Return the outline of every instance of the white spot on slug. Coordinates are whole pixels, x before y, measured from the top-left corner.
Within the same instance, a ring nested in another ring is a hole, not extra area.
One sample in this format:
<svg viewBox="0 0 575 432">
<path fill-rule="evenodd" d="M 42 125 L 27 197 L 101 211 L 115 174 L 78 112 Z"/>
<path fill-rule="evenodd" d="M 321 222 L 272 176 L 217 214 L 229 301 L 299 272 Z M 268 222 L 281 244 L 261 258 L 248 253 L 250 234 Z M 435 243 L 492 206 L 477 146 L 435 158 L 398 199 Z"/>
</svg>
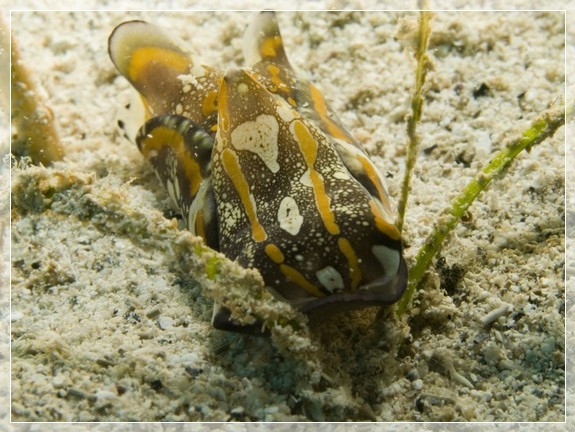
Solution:
<svg viewBox="0 0 575 432">
<path fill-rule="evenodd" d="M 386 277 L 381 283 L 384 284 L 388 281 L 395 277 L 399 269 L 400 261 L 400 253 L 396 250 L 383 245 L 376 245 L 371 248 L 372 252 L 384 269 Z"/>
<path fill-rule="evenodd" d="M 281 228 L 287 232 L 292 235 L 297 235 L 300 231 L 303 220 L 303 216 L 300 214 L 298 206 L 295 200 L 292 197 L 288 196 L 281 201 L 278 212 L 277 218 Z"/>
<path fill-rule="evenodd" d="M 335 268 L 328 266 L 320 270 L 315 273 L 322 286 L 332 293 L 338 290 L 342 290 L 344 287 L 343 279 L 339 272 Z"/>
<path fill-rule="evenodd" d="M 338 171 L 334 173 L 334 178 L 341 180 L 349 180 L 350 178 L 350 176 L 346 173 L 342 171 Z"/>
<path fill-rule="evenodd" d="M 277 160 L 278 156 L 278 139 L 279 125 L 275 117 L 266 114 L 262 114 L 257 117 L 255 121 L 247 121 L 241 124 L 234 129 L 231 134 L 231 143 L 233 147 L 239 150 L 246 150 L 257 154 L 267 167 L 273 173 L 277 173 L 280 167 Z"/>
<path fill-rule="evenodd" d="M 308 187 L 312 187 L 312 181 L 311 183 L 310 173 L 309 169 L 307 170 L 306 170 L 299 180 L 301 184 Z"/>
<path fill-rule="evenodd" d="M 242 82 L 237 85 L 237 90 L 239 94 L 244 94 L 248 93 L 249 89 L 249 87 L 244 83 Z"/>
<path fill-rule="evenodd" d="M 280 99 L 276 111 L 280 118 L 286 123 L 290 123 L 295 117 L 294 110 L 290 108 L 288 104 L 286 104 L 284 100 L 280 98 L 277 99 Z"/>
</svg>

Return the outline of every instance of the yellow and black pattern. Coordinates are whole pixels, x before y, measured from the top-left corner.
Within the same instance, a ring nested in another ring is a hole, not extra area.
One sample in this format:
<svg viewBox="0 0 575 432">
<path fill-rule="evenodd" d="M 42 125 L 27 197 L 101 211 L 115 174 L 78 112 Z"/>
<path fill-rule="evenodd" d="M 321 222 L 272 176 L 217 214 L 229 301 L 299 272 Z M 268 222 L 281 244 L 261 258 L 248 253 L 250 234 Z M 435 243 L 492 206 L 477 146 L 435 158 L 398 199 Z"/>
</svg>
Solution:
<svg viewBox="0 0 575 432">
<path fill-rule="evenodd" d="M 139 149 L 154 168 L 158 177 L 168 192 L 172 200 L 180 210 L 189 230 L 196 235 L 203 237 L 207 245 L 215 249 L 219 247 L 217 232 L 217 218 L 215 202 L 211 180 L 211 159 L 213 144 L 213 136 L 205 132 L 188 118 L 176 115 L 155 116 L 145 123 L 138 133 L 136 140 Z"/>
<path fill-rule="evenodd" d="M 300 310 L 311 314 L 393 303 L 401 297 L 407 283 L 407 269 L 402 254 L 402 244 L 381 174 L 328 107 L 323 96 L 311 83 L 297 76 L 288 61 L 274 12 L 261 12 L 246 33 L 246 57 L 250 67 L 222 72 L 195 61 L 186 49 L 171 40 L 157 27 L 137 20 L 122 24 L 111 34 L 109 52 L 117 68 L 136 88 L 144 101 L 147 121 L 141 128 L 136 140 L 140 150 L 152 165 L 173 200 L 180 209 L 191 231 L 203 237 L 207 244 L 246 267 L 258 269 L 271 291 Z M 213 323 L 219 327 L 233 330 L 228 310 L 217 308 Z"/>
</svg>

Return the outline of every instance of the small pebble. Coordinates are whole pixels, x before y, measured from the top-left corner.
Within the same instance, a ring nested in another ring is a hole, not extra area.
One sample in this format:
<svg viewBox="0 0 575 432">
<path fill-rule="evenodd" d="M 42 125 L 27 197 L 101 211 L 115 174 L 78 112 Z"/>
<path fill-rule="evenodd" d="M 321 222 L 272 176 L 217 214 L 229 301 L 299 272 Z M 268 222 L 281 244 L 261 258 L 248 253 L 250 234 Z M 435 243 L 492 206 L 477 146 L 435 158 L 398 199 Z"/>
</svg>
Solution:
<svg viewBox="0 0 575 432">
<path fill-rule="evenodd" d="M 239 406 L 231 409 L 230 413 L 233 415 L 238 416 L 243 414 L 245 410 L 245 408 L 241 406 Z"/>
<path fill-rule="evenodd" d="M 506 314 L 509 310 L 509 305 L 507 304 L 503 304 L 503 305 L 493 310 L 487 314 L 483 317 L 481 319 L 482 324 L 486 326 L 491 324 L 497 320 L 497 319 Z"/>
<path fill-rule="evenodd" d="M 108 390 L 100 390 L 102 391 L 98 391 L 95 395 L 95 403 L 96 409 L 102 408 L 111 405 L 116 398 L 117 397 L 115 393 Z"/>
<path fill-rule="evenodd" d="M 161 329 L 165 330 L 169 329 L 173 327 L 174 321 L 171 317 L 163 316 L 159 318 L 158 323 Z"/>
<path fill-rule="evenodd" d="M 422 390 L 423 386 L 423 381 L 420 379 L 415 379 L 417 380 L 413 381 L 412 386 L 414 390 Z"/>
<path fill-rule="evenodd" d="M 97 392 L 95 396 L 96 396 L 97 401 L 102 402 L 100 401 L 106 400 L 115 399 L 117 395 L 113 392 L 108 390 L 102 390 Z"/>
<path fill-rule="evenodd" d="M 264 413 L 269 414 L 273 414 L 278 412 L 279 410 L 280 409 L 276 406 L 270 406 L 265 408 L 264 409 Z"/>
<path fill-rule="evenodd" d="M 419 377 L 419 372 L 416 368 L 412 369 L 407 373 L 406 377 L 411 381 L 417 380 Z"/>
<path fill-rule="evenodd" d="M 483 352 L 486 362 L 492 364 L 498 363 L 502 358 L 502 352 L 500 348 L 495 344 L 493 343 L 488 343 Z"/>
<path fill-rule="evenodd" d="M 461 409 L 461 412 L 467 421 L 470 421 L 474 419 L 475 415 L 475 410 L 473 406 L 466 406 Z"/>
<path fill-rule="evenodd" d="M 452 368 L 450 372 L 451 378 L 456 382 L 460 384 L 465 386 L 470 389 L 474 388 L 473 384 L 466 378 L 464 376 L 460 374 Z"/>
<path fill-rule="evenodd" d="M 65 386 L 67 381 L 66 376 L 65 376 L 61 374 L 55 376 L 52 381 L 52 384 L 54 388 L 59 389 Z"/>
</svg>

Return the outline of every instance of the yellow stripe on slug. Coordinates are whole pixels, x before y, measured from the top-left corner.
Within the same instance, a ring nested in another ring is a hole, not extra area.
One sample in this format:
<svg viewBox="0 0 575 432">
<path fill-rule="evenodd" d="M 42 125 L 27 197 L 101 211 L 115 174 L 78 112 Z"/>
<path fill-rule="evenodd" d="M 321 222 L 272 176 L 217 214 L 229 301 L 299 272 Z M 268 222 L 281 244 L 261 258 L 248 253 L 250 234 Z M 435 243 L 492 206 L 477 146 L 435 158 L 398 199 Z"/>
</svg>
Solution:
<svg viewBox="0 0 575 432">
<path fill-rule="evenodd" d="M 268 72 L 270 75 L 270 79 L 273 84 L 277 87 L 277 89 L 285 93 L 289 91 L 290 89 L 288 85 L 283 81 L 279 75 L 280 73 L 280 68 L 273 64 L 269 64 L 266 68 Z"/>
<path fill-rule="evenodd" d="M 230 128 L 230 122 L 229 111 L 228 102 L 229 104 L 228 88 L 225 80 L 221 78 L 218 82 L 219 90 L 217 95 L 218 105 L 218 123 L 217 128 L 221 130 L 221 132 L 229 132 Z"/>
<path fill-rule="evenodd" d="M 143 105 L 144 113 L 144 118 L 146 121 L 152 117 L 152 110 L 149 104 L 145 98 L 145 97 L 140 94 L 139 93 L 139 98 Z"/>
<path fill-rule="evenodd" d="M 283 254 L 279 248 L 274 244 L 269 244 L 265 246 L 265 251 L 269 258 L 277 264 L 279 264 L 283 263 L 284 259 L 285 259 Z"/>
<path fill-rule="evenodd" d="M 381 181 L 376 171 L 376 168 L 372 164 L 366 157 L 358 155 L 357 157 L 368 176 L 370 180 L 376 187 L 380 198 L 386 210 L 391 211 L 388 196 L 382 185 Z"/>
<path fill-rule="evenodd" d="M 216 90 L 207 93 L 202 101 L 201 108 L 202 116 L 207 117 L 218 109 L 217 104 L 217 97 L 218 95 Z"/>
<path fill-rule="evenodd" d="M 237 155 L 233 150 L 227 148 L 222 151 L 222 163 L 228 175 L 239 195 L 244 209 L 250 221 L 252 233 L 252 237 L 254 241 L 259 242 L 266 240 L 267 235 L 263 227 L 259 222 L 256 211 L 255 204 L 249 190 L 249 186 L 243 174 Z"/>
<path fill-rule="evenodd" d="M 190 182 L 190 191 L 193 196 L 197 194 L 202 178 L 199 164 L 193 158 L 186 149 L 184 145 L 184 137 L 175 130 L 167 126 L 158 126 L 150 131 L 142 142 L 141 153 L 148 159 L 153 151 L 158 151 L 167 146 L 171 148 L 180 165 L 184 168 L 185 174 Z M 180 180 L 176 178 L 175 181 Z"/>
<path fill-rule="evenodd" d="M 283 47 L 282 38 L 278 35 L 273 36 L 267 37 L 261 41 L 261 44 L 259 48 L 260 55 L 264 58 L 276 58 L 278 49 Z"/>
<path fill-rule="evenodd" d="M 371 211 L 375 219 L 376 226 L 378 230 L 394 240 L 400 240 L 400 233 L 396 226 L 386 221 L 377 207 L 377 205 L 374 200 L 370 200 Z"/>
<path fill-rule="evenodd" d="M 339 234 L 340 230 L 335 220 L 335 217 L 330 207 L 330 199 L 325 190 L 325 186 L 319 174 L 314 168 L 317 156 L 318 145 L 312 135 L 304 124 L 297 119 L 293 124 L 294 132 L 309 170 L 311 183 L 313 188 L 317 208 L 328 232 L 333 235 Z"/>
<path fill-rule="evenodd" d="M 135 82 L 139 82 L 148 72 L 147 67 L 152 64 L 157 64 L 159 63 L 168 68 L 181 73 L 187 72 L 190 64 L 189 58 L 179 53 L 162 48 L 156 47 L 142 47 L 133 51 L 130 61 L 128 69 L 129 78 Z"/>
<path fill-rule="evenodd" d="M 279 75 L 280 71 L 280 69 L 277 65 L 273 64 L 268 64 L 266 67 L 267 71 L 271 74 L 269 75 Z"/>
<path fill-rule="evenodd" d="M 325 297 L 325 293 L 321 292 L 315 285 L 310 282 L 298 271 L 294 268 L 285 264 L 280 264 L 280 270 L 288 279 L 296 284 L 315 297 Z"/>
<path fill-rule="evenodd" d="M 315 297 L 323 297 L 326 295 L 318 289 L 314 284 L 309 281 L 297 270 L 289 265 L 283 264 L 285 257 L 279 248 L 274 244 L 268 244 L 265 248 L 265 252 L 271 260 L 280 265 L 280 271 L 291 281 Z"/>
<path fill-rule="evenodd" d="M 347 132 L 336 124 L 329 118 L 329 114 L 325 100 L 322 94 L 315 86 L 310 83 L 308 87 L 313 104 L 313 108 L 319 115 L 321 120 L 324 124 L 328 133 L 334 138 L 338 138 L 346 142 L 351 142 L 353 141 Z"/>
<path fill-rule="evenodd" d="M 355 291 L 358 287 L 362 277 L 362 273 L 359 265 L 359 261 L 356 253 L 349 241 L 345 238 L 338 238 L 338 244 L 339 248 L 342 253 L 346 258 L 348 262 L 349 268 L 349 272 L 351 280 L 351 285 L 352 291 Z"/>
<path fill-rule="evenodd" d="M 197 213 L 195 223 L 195 235 L 199 236 L 205 240 L 206 240 L 206 238 L 204 226 L 204 220 L 203 215 L 201 209 Z"/>
</svg>

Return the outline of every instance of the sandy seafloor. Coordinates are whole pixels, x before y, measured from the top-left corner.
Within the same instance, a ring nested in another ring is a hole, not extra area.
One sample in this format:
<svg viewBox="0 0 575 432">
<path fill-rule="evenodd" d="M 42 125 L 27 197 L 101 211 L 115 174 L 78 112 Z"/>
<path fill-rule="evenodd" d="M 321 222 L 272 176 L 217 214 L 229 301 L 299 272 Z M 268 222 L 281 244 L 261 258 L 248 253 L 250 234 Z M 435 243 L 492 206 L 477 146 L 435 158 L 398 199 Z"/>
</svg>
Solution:
<svg viewBox="0 0 575 432">
<path fill-rule="evenodd" d="M 573 320 L 573 229 L 567 229 L 569 247 L 565 256 L 565 190 L 568 198 L 567 222 L 574 219 L 572 171 L 564 184 L 565 129 L 517 159 L 505 177 L 493 184 L 470 209 L 469 218 L 450 236 L 422 292 L 402 319 L 372 309 L 337 316 L 311 330 L 307 337 L 259 338 L 222 332 L 210 328 L 211 300 L 200 283 L 202 264 L 188 262 L 197 244 L 179 229 L 166 195 L 134 145 L 120 136 L 116 127 L 117 110 L 132 97 L 128 83 L 115 72 L 106 52 L 107 38 L 114 26 L 127 19 L 145 19 L 165 27 L 192 46 L 210 65 L 241 65 L 242 33 L 253 13 L 245 12 L 13 12 L 10 21 L 24 61 L 38 80 L 56 117 L 67 158 L 49 168 L 32 167 L 12 170 L 11 297 L 3 287 L 2 342 L 12 346 L 2 350 L 2 378 L 11 389 L 0 394 L 0 406 L 11 406 L 2 418 L 16 422 L 365 421 L 394 422 L 560 422 L 556 424 L 493 424 L 494 429 L 533 430 L 575 429 L 575 418 L 566 411 L 566 402 L 573 402 L 573 380 L 565 393 L 565 368 L 571 369 L 575 339 L 572 325 L 565 331 L 565 315 Z M 414 177 L 405 230 L 406 258 L 411 263 L 436 216 L 509 136 L 524 130 L 537 114 L 562 98 L 565 82 L 564 64 L 571 68 L 575 31 L 568 31 L 565 48 L 565 12 L 475 12 L 437 12 L 432 23 L 433 72 L 429 76 L 421 129 L 422 147 Z M 397 198 L 404 165 L 406 137 L 404 119 L 408 111 L 414 64 L 398 37 L 399 21 L 417 16 L 412 12 L 279 12 L 278 16 L 288 56 L 323 92 L 342 121 L 364 145 L 386 177 L 391 196 Z M 0 430 L 125 430 L 123 424 L 58 425 L 4 424 Z M 366 9 L 376 3 L 298 2 L 300 9 Z M 204 424 L 202 430 L 258 430 L 266 426 Z M 186 425 L 129 425 L 130 430 L 185 430 Z M 480 319 L 505 304 L 509 311 L 488 326 Z M 95 8 L 135 9 L 138 3 L 99 2 Z M 193 3 L 162 2 L 158 9 L 189 9 Z M 9 281 L 8 251 L 3 248 L 2 281 Z M 230 264 L 233 274 L 221 274 L 218 283 L 225 284 L 241 277 Z M 420 426 L 420 430 L 442 430 L 450 427 L 443 423 Z M 5 160 L 1 191 L 7 193 L 8 165 Z M 41 10 L 43 3 L 29 2 L 18 6 Z M 325 430 L 338 430 L 348 425 L 324 424 Z M 3 245 L 8 243 L 8 224 L 3 223 Z M 568 146 L 567 165 L 574 163 L 573 148 Z M 273 425 L 273 429 L 292 430 L 294 424 Z M 538 3 L 523 2 L 521 8 L 537 9 Z M 394 425 L 392 430 L 413 430 L 407 425 Z M 257 2 L 247 2 L 244 8 L 257 9 Z M 493 2 L 489 8 L 510 7 Z M 569 292 L 565 297 L 564 272 Z"/>
</svg>

